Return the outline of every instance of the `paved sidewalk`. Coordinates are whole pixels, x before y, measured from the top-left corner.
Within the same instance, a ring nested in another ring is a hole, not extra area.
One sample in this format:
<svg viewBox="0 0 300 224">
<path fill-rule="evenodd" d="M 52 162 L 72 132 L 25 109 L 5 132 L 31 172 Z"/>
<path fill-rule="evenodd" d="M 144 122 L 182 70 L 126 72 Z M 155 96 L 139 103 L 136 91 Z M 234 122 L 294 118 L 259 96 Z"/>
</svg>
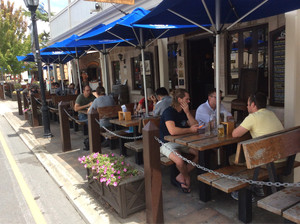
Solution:
<svg viewBox="0 0 300 224">
<path fill-rule="evenodd" d="M 89 188 L 86 179 L 86 172 L 82 165 L 78 162 L 78 158 L 89 153 L 82 150 L 84 137 L 82 132 L 74 132 L 71 128 L 71 141 L 73 150 L 68 152 L 62 152 L 60 139 L 61 137 L 58 122 L 51 121 L 51 131 L 55 137 L 48 139 L 43 139 L 43 127 L 31 127 L 25 119 L 24 121 L 24 115 L 18 115 L 17 102 L 8 100 L 0 100 L 0 114 L 4 115 L 10 124 L 36 156 L 66 195 L 77 210 L 87 223 L 146 223 L 145 211 L 138 212 L 125 219 L 121 219 L 112 208 L 103 201 L 96 197 L 95 193 Z M 213 200 L 207 203 L 199 202 L 197 189 L 198 185 L 196 178 L 196 172 L 193 173 L 192 194 L 184 194 L 170 184 L 169 177 L 169 168 L 162 167 L 163 181 L 163 199 L 164 219 L 165 223 L 240 223 L 237 218 L 237 203 L 227 194 L 215 191 L 213 194 Z M 253 223 L 280 223 L 282 220 L 277 216 L 258 208 L 254 204 L 253 209 Z M 128 160 L 134 161 L 134 155 L 129 151 L 129 155 Z M 103 152 L 109 149 L 104 148 Z"/>
</svg>

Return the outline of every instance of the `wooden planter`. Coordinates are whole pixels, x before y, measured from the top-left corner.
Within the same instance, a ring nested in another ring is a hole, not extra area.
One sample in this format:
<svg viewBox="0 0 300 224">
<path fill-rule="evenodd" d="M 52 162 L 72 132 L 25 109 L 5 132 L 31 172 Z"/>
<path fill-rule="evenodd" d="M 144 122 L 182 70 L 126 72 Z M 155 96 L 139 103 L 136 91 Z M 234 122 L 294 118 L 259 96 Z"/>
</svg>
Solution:
<svg viewBox="0 0 300 224">
<path fill-rule="evenodd" d="M 141 210 L 145 209 L 145 190 L 144 175 L 142 175 L 129 178 L 121 182 L 117 187 L 111 186 L 105 186 L 107 185 L 91 178 L 90 177 L 88 181 L 89 185 L 97 194 L 114 208 L 121 218 L 125 218 L 129 215 Z M 88 177 L 91 171 L 87 169 Z"/>
</svg>

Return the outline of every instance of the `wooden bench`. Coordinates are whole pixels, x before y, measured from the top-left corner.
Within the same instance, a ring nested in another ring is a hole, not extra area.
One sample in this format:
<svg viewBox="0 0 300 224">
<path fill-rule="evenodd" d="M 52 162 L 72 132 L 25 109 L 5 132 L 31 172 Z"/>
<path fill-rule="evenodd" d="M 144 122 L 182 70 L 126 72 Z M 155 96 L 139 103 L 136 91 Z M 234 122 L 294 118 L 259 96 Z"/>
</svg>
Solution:
<svg viewBox="0 0 300 224">
<path fill-rule="evenodd" d="M 136 140 L 131 142 L 127 142 L 123 145 L 127 148 L 134 151 L 135 155 L 135 161 L 137 165 L 143 164 L 143 140 Z M 153 122 L 156 127 L 159 127 L 160 123 L 160 118 L 158 117 L 154 117 L 152 118 L 147 118 L 141 119 L 141 121 L 138 128 L 140 131 L 149 121 Z"/>
<path fill-rule="evenodd" d="M 285 224 L 287 219 L 288 220 L 296 223 L 300 223 L 300 187 L 288 187 L 269 196 L 265 198 L 258 201 L 258 207 L 262 208 L 273 213 L 282 216 L 285 220 Z"/>
<path fill-rule="evenodd" d="M 235 159 L 235 163 L 238 164 L 244 161 L 246 162 L 246 166 L 239 166 L 235 165 L 218 169 L 215 171 L 222 173 L 246 179 L 259 180 L 268 180 L 276 183 L 278 174 L 289 175 L 293 168 L 299 166 L 298 162 L 294 163 L 296 154 L 300 151 L 300 127 L 295 127 L 290 129 L 289 129 L 245 141 L 238 144 L 237 151 Z M 198 176 L 198 180 L 222 191 L 226 193 L 230 193 L 234 191 L 239 191 L 239 219 L 244 222 L 250 222 L 252 219 L 252 205 L 251 200 L 252 192 L 247 188 L 250 184 L 242 182 L 238 182 L 209 173 L 205 173 Z M 275 168 L 274 163 L 275 161 L 287 158 L 286 167 Z M 277 188 L 271 187 L 272 191 L 275 192 Z M 262 168 L 265 164 L 267 168 Z"/>
</svg>

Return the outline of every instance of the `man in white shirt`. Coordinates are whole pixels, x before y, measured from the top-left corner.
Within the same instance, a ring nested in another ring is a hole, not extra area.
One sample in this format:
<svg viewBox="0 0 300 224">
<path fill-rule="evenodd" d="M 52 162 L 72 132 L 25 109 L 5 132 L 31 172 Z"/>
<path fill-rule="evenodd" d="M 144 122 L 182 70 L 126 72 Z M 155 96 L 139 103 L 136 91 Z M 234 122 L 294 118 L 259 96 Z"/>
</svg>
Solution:
<svg viewBox="0 0 300 224">
<path fill-rule="evenodd" d="M 215 88 L 208 92 L 208 100 L 204 103 L 199 106 L 196 111 L 196 115 L 195 118 L 198 122 L 200 126 L 203 125 L 202 129 L 203 128 L 205 128 L 209 122 L 209 121 L 211 114 L 215 114 L 216 116 L 216 90 Z M 226 110 L 224 106 L 221 103 L 220 106 L 220 114 L 224 113 L 224 116 L 227 116 L 227 119 L 232 118 L 232 114 Z M 220 91 L 220 97 L 222 100 L 222 91 Z"/>
</svg>

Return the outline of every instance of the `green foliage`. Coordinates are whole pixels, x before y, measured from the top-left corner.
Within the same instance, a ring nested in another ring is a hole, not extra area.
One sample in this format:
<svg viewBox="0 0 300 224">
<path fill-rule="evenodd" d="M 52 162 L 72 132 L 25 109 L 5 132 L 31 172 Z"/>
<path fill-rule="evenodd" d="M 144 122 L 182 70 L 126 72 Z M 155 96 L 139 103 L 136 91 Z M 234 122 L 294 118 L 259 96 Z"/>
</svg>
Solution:
<svg viewBox="0 0 300 224">
<path fill-rule="evenodd" d="M 19 62 L 16 57 L 16 56 L 20 55 L 24 55 L 30 51 L 25 51 L 30 49 L 30 40 L 29 43 L 26 34 L 27 24 L 24 18 L 21 7 L 17 9 L 14 8 L 14 3 L 12 3 L 8 0 L 6 5 L 3 0 L 0 0 L 0 61 L 0 69 L 6 69 L 7 73 L 18 74 L 27 69 L 23 67 L 25 62 Z"/>
</svg>

